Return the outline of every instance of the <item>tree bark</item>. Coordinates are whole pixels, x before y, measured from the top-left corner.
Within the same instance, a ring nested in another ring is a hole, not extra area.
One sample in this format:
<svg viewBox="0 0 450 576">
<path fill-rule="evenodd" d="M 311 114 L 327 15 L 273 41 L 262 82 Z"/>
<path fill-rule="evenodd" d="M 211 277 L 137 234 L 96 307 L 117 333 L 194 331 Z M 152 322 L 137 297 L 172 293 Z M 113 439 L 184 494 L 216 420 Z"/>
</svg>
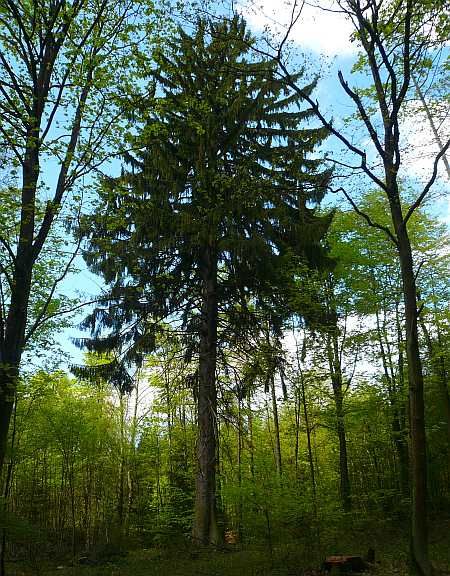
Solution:
<svg viewBox="0 0 450 576">
<path fill-rule="evenodd" d="M 410 454 L 412 481 L 411 548 L 413 563 L 416 570 L 421 576 L 430 576 L 433 572 L 428 551 L 427 487 L 426 435 L 425 430 L 424 405 L 424 390 L 423 375 L 418 336 L 417 292 L 412 253 L 408 232 L 401 213 L 398 190 L 393 190 L 390 195 L 391 212 L 396 232 L 398 243 L 398 250 L 402 279 L 405 309 L 406 351 L 408 367 L 410 423 L 411 449 Z"/>
<path fill-rule="evenodd" d="M 12 416 L 18 376 L 18 365 L 15 366 L 7 362 L 3 362 L 0 366 L 0 476 L 3 466 L 7 449 L 8 433 L 10 422 Z"/>
<path fill-rule="evenodd" d="M 200 269 L 202 284 L 202 296 L 198 384 L 198 408 L 197 472 L 195 498 L 194 519 L 192 534 L 195 541 L 200 543 L 217 545 L 221 542 L 217 519 L 216 488 L 217 442 L 217 400 L 216 377 L 217 337 L 218 305 L 217 300 L 217 258 L 212 248 L 208 247 L 201 262 Z"/>
</svg>

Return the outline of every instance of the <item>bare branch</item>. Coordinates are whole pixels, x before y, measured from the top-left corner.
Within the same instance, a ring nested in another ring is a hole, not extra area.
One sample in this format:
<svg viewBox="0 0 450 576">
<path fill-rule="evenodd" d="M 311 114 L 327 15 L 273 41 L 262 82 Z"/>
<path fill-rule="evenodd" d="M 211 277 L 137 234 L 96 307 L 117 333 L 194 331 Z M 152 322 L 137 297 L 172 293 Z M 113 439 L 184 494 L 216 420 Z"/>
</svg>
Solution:
<svg viewBox="0 0 450 576">
<path fill-rule="evenodd" d="M 318 103 L 311 98 L 307 93 L 298 86 L 287 69 L 285 65 L 279 58 L 274 59 L 277 61 L 283 73 L 280 77 L 310 105 L 314 113 L 321 123 L 326 128 L 336 137 L 351 151 L 358 155 L 361 159 L 360 167 L 371 179 L 377 186 L 386 191 L 386 187 L 384 182 L 374 174 L 367 164 L 367 156 L 365 151 L 352 144 L 344 135 L 333 127 L 332 121 L 327 121 L 320 110 Z M 267 56 L 269 55 L 263 51 L 259 52 Z"/>
<path fill-rule="evenodd" d="M 49 231 L 56 212 L 59 207 L 66 188 L 66 178 L 78 141 L 80 132 L 82 115 L 91 86 L 93 71 L 92 68 L 88 74 L 85 85 L 82 91 L 73 122 L 70 140 L 67 147 L 65 157 L 60 169 L 55 193 L 52 201 L 48 203 L 42 223 L 33 245 L 34 256 L 37 257 L 44 243 Z"/>
<path fill-rule="evenodd" d="M 340 188 L 331 192 L 335 193 L 342 192 L 354 210 L 357 214 L 365 219 L 368 224 L 372 227 L 383 231 L 393 243 L 396 246 L 398 246 L 398 242 L 397 240 L 389 228 L 385 226 L 373 221 L 369 215 L 361 210 L 354 201 L 344 188 Z"/>
<path fill-rule="evenodd" d="M 450 146 L 450 139 L 448 139 L 445 145 L 441 149 L 435 158 L 434 162 L 432 175 L 430 179 L 424 188 L 422 192 L 418 197 L 414 203 L 410 206 L 403 220 L 402 226 L 405 226 L 412 215 L 417 208 L 419 208 L 435 181 L 437 177 L 437 175 L 439 160 L 444 157 L 446 153 Z"/>
<path fill-rule="evenodd" d="M 28 331 L 24 338 L 25 345 L 30 339 L 39 327 L 50 318 L 46 317 L 46 313 L 58 286 L 64 279 L 67 275 L 77 255 L 78 255 L 82 240 L 82 238 L 80 238 L 73 253 L 59 277 L 55 279 L 45 302 L 35 320 L 35 321 Z"/>
<path fill-rule="evenodd" d="M 372 124 L 365 108 L 361 100 L 361 99 L 355 91 L 353 91 L 345 80 L 341 71 L 338 72 L 338 77 L 341 85 L 347 94 L 355 103 L 357 107 L 361 117 L 365 125 L 376 148 L 383 160 L 386 158 L 386 154 L 380 142 L 376 131 Z"/>
<path fill-rule="evenodd" d="M 0 237 L 0 242 L 6 249 L 13 263 L 15 263 L 16 259 L 15 255 L 9 243 L 6 239 L 1 236 Z"/>
</svg>

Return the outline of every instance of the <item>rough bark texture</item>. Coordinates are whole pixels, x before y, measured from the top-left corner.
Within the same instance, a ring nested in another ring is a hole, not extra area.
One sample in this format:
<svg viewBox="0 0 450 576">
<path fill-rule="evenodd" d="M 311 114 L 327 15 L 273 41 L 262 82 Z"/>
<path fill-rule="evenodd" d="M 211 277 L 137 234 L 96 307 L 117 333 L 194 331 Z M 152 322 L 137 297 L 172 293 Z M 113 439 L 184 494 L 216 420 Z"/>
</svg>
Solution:
<svg viewBox="0 0 450 576">
<path fill-rule="evenodd" d="M 411 449 L 410 454 L 412 482 L 411 541 L 412 557 L 415 569 L 421 576 L 430 576 L 433 572 L 428 553 L 427 489 L 426 437 L 425 432 L 424 403 L 424 390 L 423 375 L 418 336 L 417 292 L 411 247 L 407 231 L 401 212 L 398 191 L 395 186 L 390 195 L 391 211 L 398 241 L 398 251 L 401 271 L 405 312 L 406 350 L 408 368 L 410 423 Z"/>
<path fill-rule="evenodd" d="M 3 362 L 0 365 L 0 475 L 2 470 L 7 450 L 8 432 L 13 410 L 18 374 L 18 362 L 13 363 L 2 355 Z"/>
<path fill-rule="evenodd" d="M 217 416 L 216 368 L 217 324 L 218 307 L 217 302 L 217 260 L 212 249 L 208 248 L 201 264 L 202 298 L 198 384 L 198 429 L 197 458 L 198 464 L 196 483 L 193 535 L 193 539 L 198 543 L 215 545 L 220 543 L 221 539 L 217 519 L 216 490 L 217 442 L 217 428 L 216 424 Z"/>
<path fill-rule="evenodd" d="M 23 172 L 24 191 L 23 196 L 27 198 L 31 196 L 33 204 L 33 210 L 29 208 L 30 216 L 23 210 L 19 241 L 15 263 L 10 305 L 4 328 L 4 337 L 0 345 L 0 473 L 3 466 L 14 399 L 21 358 L 23 352 L 27 319 L 27 311 L 31 288 L 32 269 L 34 261 L 32 253 L 33 228 L 29 228 L 31 219 L 34 223 L 34 199 L 36 187 L 36 180 L 28 181 L 33 172 L 25 166 Z"/>
</svg>

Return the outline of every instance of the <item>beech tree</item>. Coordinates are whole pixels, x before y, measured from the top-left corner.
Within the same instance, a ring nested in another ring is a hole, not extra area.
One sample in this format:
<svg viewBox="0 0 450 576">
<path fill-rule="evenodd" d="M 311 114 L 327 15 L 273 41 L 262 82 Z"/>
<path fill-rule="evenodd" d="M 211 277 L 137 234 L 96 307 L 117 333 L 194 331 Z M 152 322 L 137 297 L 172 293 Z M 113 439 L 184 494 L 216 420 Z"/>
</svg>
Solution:
<svg viewBox="0 0 450 576">
<path fill-rule="evenodd" d="M 111 364 L 111 374 L 126 376 L 124 367 L 154 345 L 155 322 L 169 316 L 177 319 L 184 335 L 186 360 L 199 362 L 192 375 L 198 408 L 198 467 L 193 532 L 194 539 L 206 544 L 220 541 L 216 508 L 217 424 L 217 366 L 220 348 L 258 324 L 258 316 L 252 313 L 251 301 L 255 299 L 276 309 L 288 301 L 285 286 L 292 282 L 295 259 L 317 265 L 326 260 L 319 243 L 331 219 L 317 216 L 305 203 L 321 199 L 330 175 L 313 155 L 316 145 L 327 135 L 325 130 L 300 126 L 311 114 L 301 109 L 301 99 L 275 78 L 275 61 L 266 59 L 252 61 L 250 47 L 253 41 L 241 19 L 237 18 L 228 23 L 199 20 L 192 36 L 180 29 L 178 39 L 157 55 L 156 96 L 150 103 L 145 102 L 140 111 L 146 126 L 134 142 L 135 154 L 124 157 L 130 167 L 119 178 L 103 180 L 96 213 L 85 220 L 81 231 L 90 239 L 85 259 L 94 271 L 102 274 L 110 288 L 111 305 L 96 310 L 85 324 L 93 328 L 95 338 L 87 345 L 98 350 L 113 346 L 124 353 Z M 310 95 L 314 83 L 303 89 Z M 102 339 L 103 329 L 113 331 Z"/>
<path fill-rule="evenodd" d="M 17 233 L 1 235 L 0 279 L 2 288 L 0 314 L 0 469 L 3 462 L 7 437 L 21 360 L 26 344 L 55 311 L 54 296 L 73 260 L 74 254 L 63 264 L 34 314 L 30 316 L 30 304 L 35 288 L 33 279 L 55 231 L 60 230 L 70 202 L 69 194 L 79 180 L 85 177 L 110 155 L 110 148 L 122 111 L 116 94 L 127 90 L 132 82 L 129 59 L 137 35 L 134 18 L 138 11 L 142 18 L 150 9 L 137 2 L 118 0 L 25 0 L 21 2 L 2 0 L 0 6 L 0 140 L 8 153 L 2 163 L 4 177 L 15 185 L 4 189 L 11 199 L 19 188 Z M 80 197 L 73 199 L 79 207 Z"/>
<path fill-rule="evenodd" d="M 369 72 L 374 88 L 370 90 L 352 87 L 340 71 L 338 76 L 341 87 L 354 105 L 356 116 L 370 141 L 370 147 L 358 145 L 355 139 L 326 118 L 318 103 L 298 85 L 288 68 L 283 49 L 293 25 L 301 16 L 301 3 L 294 2 L 290 26 L 275 55 L 280 75 L 296 93 L 307 101 L 324 127 L 339 140 L 357 161 L 353 164 L 344 160 L 342 164 L 349 169 L 365 175 L 381 191 L 389 207 L 392 222 L 385 226 L 373 219 L 358 206 L 358 198 L 342 187 L 333 191 L 342 193 L 358 215 L 370 225 L 383 230 L 396 249 L 401 272 L 402 290 L 405 309 L 404 329 L 406 336 L 406 352 L 408 371 L 410 418 L 412 487 L 411 530 L 411 548 L 414 567 L 421 576 L 429 576 L 433 571 L 428 552 L 427 493 L 427 474 L 423 379 L 423 373 L 418 331 L 419 310 L 416 281 L 416 268 L 411 248 L 410 234 L 408 226 L 412 215 L 428 198 L 438 175 L 438 165 L 450 146 L 450 139 L 443 143 L 432 161 L 428 179 L 423 183 L 414 200 L 406 206 L 402 199 L 400 185 L 404 163 L 404 141 L 401 123 L 401 115 L 405 108 L 408 95 L 414 88 L 412 77 L 414 70 L 422 66 L 424 58 L 434 46 L 429 40 L 435 29 L 441 30 L 447 24 L 440 1 L 423 4 L 408 0 L 387 4 L 381 0 L 341 0 L 336 5 L 353 23 L 356 37 L 361 49 L 360 65 Z"/>
</svg>

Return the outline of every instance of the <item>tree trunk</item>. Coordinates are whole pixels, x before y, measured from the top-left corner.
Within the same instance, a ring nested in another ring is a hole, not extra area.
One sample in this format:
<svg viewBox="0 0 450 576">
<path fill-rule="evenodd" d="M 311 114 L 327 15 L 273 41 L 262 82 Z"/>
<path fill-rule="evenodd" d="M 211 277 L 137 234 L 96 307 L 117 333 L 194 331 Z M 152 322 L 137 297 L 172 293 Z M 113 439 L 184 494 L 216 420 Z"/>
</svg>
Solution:
<svg viewBox="0 0 450 576">
<path fill-rule="evenodd" d="M 309 417 L 308 413 L 306 395 L 303 374 L 301 373 L 300 377 L 303 408 L 304 414 L 305 426 L 307 438 L 308 456 L 311 478 L 312 491 L 313 497 L 313 505 L 315 516 L 317 516 L 317 508 L 316 487 L 315 470 L 312 447 L 311 438 L 311 430 L 309 422 Z"/>
<path fill-rule="evenodd" d="M 398 479 L 400 492 L 404 495 L 409 494 L 409 463 L 407 442 L 402 424 L 400 401 L 398 391 L 395 382 L 395 375 L 393 369 L 393 362 L 390 347 L 385 347 L 383 337 L 387 341 L 384 322 L 382 331 L 378 311 L 376 312 L 377 328 L 377 334 L 384 374 L 386 382 L 391 412 L 391 424 L 392 438 L 397 454 L 399 470 L 399 475 Z M 401 337 L 397 335 L 398 346 L 399 348 L 398 375 L 400 382 L 403 380 L 403 353 L 400 349 L 401 341 Z M 392 367 L 390 371 L 388 367 Z"/>
<path fill-rule="evenodd" d="M 397 415 L 399 427 L 399 434 L 398 451 L 400 466 L 400 478 L 402 491 L 405 495 L 409 495 L 409 470 L 410 466 L 409 459 L 409 453 L 407 429 L 407 420 L 408 418 L 406 401 L 404 400 L 405 386 L 405 372 L 403 334 L 400 322 L 399 309 L 400 302 L 396 302 L 396 322 L 397 336 L 398 358 L 398 381 L 399 385 L 396 391 L 396 401 Z"/>
<path fill-rule="evenodd" d="M 18 373 L 18 367 L 4 362 L 3 366 L 0 363 L 0 476 L 1 474 L 7 449 L 8 432 L 14 405 L 14 401 L 17 383 Z"/>
<path fill-rule="evenodd" d="M 216 382 L 217 328 L 218 311 L 217 296 L 217 257 L 209 246 L 201 262 L 202 298 L 200 340 L 198 382 L 198 408 L 197 473 L 195 499 L 194 519 L 192 535 L 194 540 L 203 544 L 217 544 L 221 541 L 217 519 L 216 490 L 217 442 L 217 399 Z"/>
<path fill-rule="evenodd" d="M 8 433 L 16 390 L 20 363 L 23 352 L 28 311 L 28 305 L 31 289 L 33 264 L 35 259 L 32 246 L 34 231 L 35 200 L 37 183 L 39 172 L 39 159 L 37 149 L 34 143 L 37 131 L 33 130 L 30 135 L 23 167 L 22 207 L 19 238 L 13 273 L 10 304 L 4 327 L 4 337 L 0 344 L 0 474 L 2 469 L 7 445 Z"/>
<path fill-rule="evenodd" d="M 395 202 L 395 192 L 390 196 L 392 216 L 396 231 L 398 243 L 398 250 L 402 279 L 405 310 L 406 350 L 408 366 L 410 418 L 412 487 L 411 542 L 411 548 L 413 563 L 416 570 L 421 576 L 430 576 L 433 572 L 428 553 L 427 489 L 426 437 L 425 432 L 423 375 L 418 336 L 417 294 L 411 247 L 406 227 L 403 222 L 397 194 L 397 202 Z"/>
<path fill-rule="evenodd" d="M 348 468 L 348 462 L 343 400 L 344 394 L 343 387 L 342 370 L 340 361 L 337 326 L 332 333 L 327 335 L 327 350 L 336 411 L 336 421 L 339 444 L 339 461 L 340 483 L 340 492 L 344 511 L 347 512 L 351 510 L 351 497 L 350 482 Z"/>
<path fill-rule="evenodd" d="M 120 393 L 120 399 L 119 397 L 120 407 L 120 457 L 119 472 L 117 496 L 117 511 L 121 537 L 124 523 L 125 505 L 125 487 L 126 465 L 125 428 L 126 410 L 124 394 Z"/>
<path fill-rule="evenodd" d="M 275 442 L 275 458 L 277 473 L 280 479 L 282 475 L 282 458 L 281 451 L 280 432 L 277 401 L 274 377 L 272 374 L 270 382 L 271 392 L 272 406 L 274 426 Z"/>
<path fill-rule="evenodd" d="M 297 480 L 299 477 L 298 473 L 299 461 L 299 451 L 300 429 L 300 419 L 301 403 L 301 399 L 299 391 L 296 388 L 295 392 L 294 405 L 295 429 L 295 445 L 294 454 L 295 472 L 295 476 Z"/>
<path fill-rule="evenodd" d="M 448 449 L 450 455 L 450 396 L 448 388 L 448 380 L 445 359 L 442 353 L 441 343 L 440 345 L 438 341 L 438 352 L 437 350 L 426 325 L 423 319 L 420 320 L 420 325 L 424 334 L 429 356 L 435 375 L 444 411 L 447 428 Z"/>
<path fill-rule="evenodd" d="M 242 455 L 243 443 L 242 432 L 243 428 L 242 409 L 242 400 L 239 394 L 238 397 L 238 425 L 237 432 L 238 436 L 237 438 L 238 482 L 239 491 L 238 508 L 238 521 L 237 530 L 240 542 L 242 542 L 243 513 L 242 483 Z"/>
<path fill-rule="evenodd" d="M 248 437 L 248 446 L 250 457 L 250 473 L 252 481 L 256 480 L 255 479 L 254 450 L 253 433 L 253 416 L 251 402 L 251 395 L 248 391 L 247 400 L 247 415 Z"/>
<path fill-rule="evenodd" d="M 11 440 L 11 457 L 7 469 L 3 492 L 2 512 L 4 513 L 7 511 L 8 499 L 12 480 L 14 464 L 14 452 L 16 435 L 17 397 L 16 395 L 14 406 Z M 0 531 L 0 576 L 5 576 L 6 573 L 5 568 L 6 536 L 6 528 L 2 528 Z"/>
<path fill-rule="evenodd" d="M 336 409 L 337 425 L 337 430 L 339 442 L 339 458 L 340 480 L 340 489 L 343 507 L 344 511 L 347 512 L 351 510 L 350 485 L 348 466 L 346 435 L 344 419 L 343 402 L 342 390 L 334 386 L 334 392 Z"/>
</svg>

